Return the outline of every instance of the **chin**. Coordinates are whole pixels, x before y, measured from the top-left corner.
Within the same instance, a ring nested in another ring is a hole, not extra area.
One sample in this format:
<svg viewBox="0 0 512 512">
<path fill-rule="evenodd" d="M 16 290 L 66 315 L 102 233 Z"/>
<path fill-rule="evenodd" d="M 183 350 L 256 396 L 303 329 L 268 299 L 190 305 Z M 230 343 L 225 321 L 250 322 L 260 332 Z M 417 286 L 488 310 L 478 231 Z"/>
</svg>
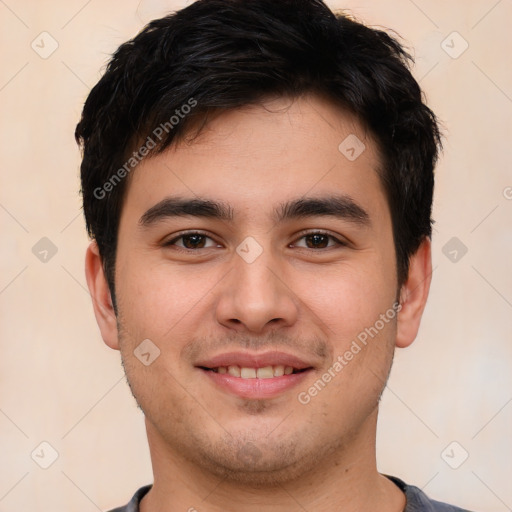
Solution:
<svg viewBox="0 0 512 512">
<path fill-rule="evenodd" d="M 273 443 L 266 439 L 255 441 L 247 441 L 230 437 L 214 445 L 200 446 L 196 445 L 193 456 L 195 464 L 224 481 L 228 481 L 251 488 L 265 488 L 281 486 L 306 476 L 310 472 L 314 472 L 316 467 L 325 462 L 325 457 L 332 451 L 333 447 L 326 444 L 318 446 L 307 446 L 304 441 L 309 436 L 297 436 L 293 438 L 284 439 Z"/>
</svg>

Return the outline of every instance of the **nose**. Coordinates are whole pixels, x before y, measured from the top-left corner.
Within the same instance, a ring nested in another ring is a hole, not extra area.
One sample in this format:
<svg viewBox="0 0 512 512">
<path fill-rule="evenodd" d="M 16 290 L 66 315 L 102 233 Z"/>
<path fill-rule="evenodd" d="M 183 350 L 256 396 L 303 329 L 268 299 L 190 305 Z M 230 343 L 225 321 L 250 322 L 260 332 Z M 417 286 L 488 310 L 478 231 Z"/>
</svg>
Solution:
<svg viewBox="0 0 512 512">
<path fill-rule="evenodd" d="M 261 333 L 291 326 L 296 322 L 298 317 L 299 301 L 286 279 L 285 274 L 267 249 L 252 263 L 247 262 L 236 253 L 231 270 L 222 281 L 219 291 L 219 299 L 216 305 L 217 321 L 224 326 L 237 331 L 249 331 L 253 333 Z"/>
</svg>

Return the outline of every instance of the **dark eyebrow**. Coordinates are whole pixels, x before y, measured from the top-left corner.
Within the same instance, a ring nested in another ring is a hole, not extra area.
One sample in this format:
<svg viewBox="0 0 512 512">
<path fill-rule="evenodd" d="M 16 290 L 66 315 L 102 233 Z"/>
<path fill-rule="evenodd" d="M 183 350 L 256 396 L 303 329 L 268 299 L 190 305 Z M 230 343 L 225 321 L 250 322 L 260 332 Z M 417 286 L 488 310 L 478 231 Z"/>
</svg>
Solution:
<svg viewBox="0 0 512 512">
<path fill-rule="evenodd" d="M 274 210 L 274 219 L 276 223 L 286 220 L 318 216 L 331 216 L 363 225 L 370 225 L 370 218 L 368 213 L 350 197 L 345 195 L 335 195 L 326 197 L 312 198 L 302 198 L 283 203 Z M 148 227 L 169 217 L 193 216 L 228 221 L 233 221 L 233 211 L 230 206 L 224 203 L 205 199 L 188 199 L 176 197 L 167 197 L 146 211 L 139 220 L 139 226 Z"/>
<path fill-rule="evenodd" d="M 366 210 L 347 195 L 331 195 L 331 196 L 315 198 L 302 198 L 289 202 L 281 204 L 279 208 L 275 210 L 275 218 L 276 222 L 293 219 L 317 216 L 331 216 L 366 226 L 371 224 L 369 215 Z"/>
<path fill-rule="evenodd" d="M 139 224 L 143 227 L 148 227 L 160 221 L 170 217 L 191 216 L 217 219 L 227 221 L 232 220 L 233 216 L 231 208 L 227 205 L 219 202 L 201 199 L 187 199 L 176 197 L 167 197 L 146 211 L 139 220 Z"/>
</svg>

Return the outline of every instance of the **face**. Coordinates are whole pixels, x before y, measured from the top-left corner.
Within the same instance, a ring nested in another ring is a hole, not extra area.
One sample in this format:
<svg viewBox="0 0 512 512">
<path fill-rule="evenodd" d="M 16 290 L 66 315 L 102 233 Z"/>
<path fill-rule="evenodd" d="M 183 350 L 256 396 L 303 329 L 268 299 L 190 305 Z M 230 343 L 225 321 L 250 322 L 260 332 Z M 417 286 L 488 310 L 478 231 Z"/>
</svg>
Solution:
<svg viewBox="0 0 512 512">
<path fill-rule="evenodd" d="M 354 118 L 315 96 L 292 100 L 282 99 L 218 115 L 193 142 L 181 142 L 162 154 L 142 161 L 130 179 L 120 221 L 116 264 L 117 332 L 102 333 L 112 347 L 120 349 L 131 389 L 146 416 L 150 440 L 174 455 L 218 475 L 257 484 L 271 478 L 274 483 L 306 472 L 327 457 L 334 457 L 356 441 L 372 442 L 378 401 L 390 369 L 397 334 L 396 303 L 398 288 L 390 212 L 378 175 L 379 158 L 375 144 Z"/>
</svg>

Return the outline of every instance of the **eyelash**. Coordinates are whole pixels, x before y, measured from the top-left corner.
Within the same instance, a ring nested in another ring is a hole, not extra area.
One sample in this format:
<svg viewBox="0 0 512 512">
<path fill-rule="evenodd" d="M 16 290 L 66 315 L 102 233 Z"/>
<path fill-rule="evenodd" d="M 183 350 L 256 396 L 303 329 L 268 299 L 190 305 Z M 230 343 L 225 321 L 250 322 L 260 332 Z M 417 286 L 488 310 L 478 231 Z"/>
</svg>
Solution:
<svg viewBox="0 0 512 512">
<path fill-rule="evenodd" d="M 204 232 L 198 231 L 188 231 L 182 233 L 170 240 L 163 243 L 161 247 L 168 247 L 173 246 L 182 251 L 187 252 L 196 252 L 201 249 L 211 249 L 212 247 L 193 249 L 189 249 L 184 247 L 176 246 L 175 243 L 179 240 L 189 236 L 199 235 L 214 241 L 213 238 Z M 331 249 L 336 246 L 340 247 L 344 247 L 348 245 L 346 242 L 340 240 L 331 234 L 321 230 L 313 231 L 301 232 L 296 240 L 300 240 L 308 236 L 318 235 L 325 236 L 334 241 L 337 245 L 324 248 L 316 248 L 300 247 L 303 249 L 314 251 L 318 251 L 327 249 Z"/>
</svg>

